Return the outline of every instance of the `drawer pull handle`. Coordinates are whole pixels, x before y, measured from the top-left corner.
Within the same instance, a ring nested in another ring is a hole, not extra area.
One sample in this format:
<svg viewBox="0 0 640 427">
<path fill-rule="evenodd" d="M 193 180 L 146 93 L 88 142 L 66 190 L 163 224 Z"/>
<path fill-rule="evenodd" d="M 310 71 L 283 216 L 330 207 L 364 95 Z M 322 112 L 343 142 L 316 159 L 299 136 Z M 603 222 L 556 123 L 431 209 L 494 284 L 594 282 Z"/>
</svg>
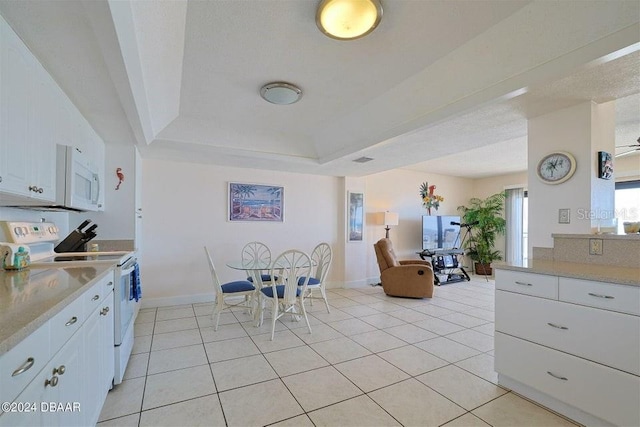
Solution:
<svg viewBox="0 0 640 427">
<path fill-rule="evenodd" d="M 106 316 L 109 311 L 109 307 L 107 307 L 109 306 L 105 307 L 100 311 L 100 315 L 102 315 Z"/>
<path fill-rule="evenodd" d="M 75 316 L 71 318 L 65 325 L 66 326 L 70 326 L 76 323 L 78 319 Z"/>
<path fill-rule="evenodd" d="M 106 286 L 109 287 L 109 286 L 113 286 L 113 281 L 109 281 L 111 282 L 108 282 Z"/>
<path fill-rule="evenodd" d="M 565 381 L 568 381 L 568 378 L 559 376 L 549 371 L 547 371 L 547 374 L 557 379 Z"/>
<path fill-rule="evenodd" d="M 49 386 L 53 387 L 57 386 L 58 382 L 58 377 L 54 375 L 49 381 L 49 379 L 45 380 L 45 387 L 51 385 Z"/>
<path fill-rule="evenodd" d="M 95 301 L 99 299 L 99 295 L 95 295 L 92 299 L 92 301 Z"/>
<path fill-rule="evenodd" d="M 554 324 L 552 323 L 546 323 L 550 326 L 558 329 L 564 330 L 568 330 L 568 327 L 563 326 Z"/>
<path fill-rule="evenodd" d="M 588 295 L 595 297 L 607 299 L 614 299 L 615 297 L 607 295 L 598 294 L 592 293 L 588 293 Z"/>
<path fill-rule="evenodd" d="M 52 374 L 55 375 L 62 375 L 66 372 L 66 368 L 65 365 L 61 365 L 58 367 L 53 369 Z"/>
<path fill-rule="evenodd" d="M 21 366 L 12 373 L 12 377 L 19 375 L 23 373 L 28 370 L 34 365 L 35 359 L 31 357 L 29 357 L 23 364 L 22 366 Z"/>
<path fill-rule="evenodd" d="M 533 286 L 532 284 L 523 282 L 515 281 L 515 284 L 526 286 Z"/>
</svg>

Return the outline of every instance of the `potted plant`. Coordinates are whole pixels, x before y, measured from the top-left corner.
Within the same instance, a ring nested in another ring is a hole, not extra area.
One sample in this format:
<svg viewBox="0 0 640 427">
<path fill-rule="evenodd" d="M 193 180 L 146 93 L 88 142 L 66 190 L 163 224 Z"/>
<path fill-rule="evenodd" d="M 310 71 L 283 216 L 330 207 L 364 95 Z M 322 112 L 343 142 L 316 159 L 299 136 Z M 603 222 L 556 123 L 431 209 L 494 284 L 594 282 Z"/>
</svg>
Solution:
<svg viewBox="0 0 640 427">
<path fill-rule="evenodd" d="M 475 262 L 475 271 L 477 274 L 492 275 L 491 262 L 498 260 L 502 260 L 502 256 L 501 252 L 495 249 L 495 242 L 497 235 L 504 234 L 506 227 L 506 222 L 502 215 L 504 208 L 504 203 L 506 196 L 506 192 L 502 192 L 492 195 L 485 199 L 474 198 L 470 199 L 468 206 L 459 206 L 458 210 L 461 214 L 463 222 L 471 226 L 471 232 L 470 236 L 464 243 L 464 247 L 467 251 L 468 256 Z"/>
</svg>

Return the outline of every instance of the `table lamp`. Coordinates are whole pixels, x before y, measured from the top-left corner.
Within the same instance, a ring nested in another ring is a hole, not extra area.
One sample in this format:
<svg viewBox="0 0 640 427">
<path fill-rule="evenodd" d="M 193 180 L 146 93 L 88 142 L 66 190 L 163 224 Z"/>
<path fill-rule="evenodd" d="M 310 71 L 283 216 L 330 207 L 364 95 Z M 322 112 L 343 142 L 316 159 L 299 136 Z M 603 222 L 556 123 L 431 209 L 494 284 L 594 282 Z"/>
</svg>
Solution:
<svg viewBox="0 0 640 427">
<path fill-rule="evenodd" d="M 399 222 L 399 217 L 398 213 L 392 212 L 386 211 L 388 212 L 384 212 L 384 219 L 383 221 L 386 226 L 385 228 L 386 232 L 386 238 L 389 238 L 389 233 L 390 227 L 388 226 L 397 226 Z"/>
</svg>

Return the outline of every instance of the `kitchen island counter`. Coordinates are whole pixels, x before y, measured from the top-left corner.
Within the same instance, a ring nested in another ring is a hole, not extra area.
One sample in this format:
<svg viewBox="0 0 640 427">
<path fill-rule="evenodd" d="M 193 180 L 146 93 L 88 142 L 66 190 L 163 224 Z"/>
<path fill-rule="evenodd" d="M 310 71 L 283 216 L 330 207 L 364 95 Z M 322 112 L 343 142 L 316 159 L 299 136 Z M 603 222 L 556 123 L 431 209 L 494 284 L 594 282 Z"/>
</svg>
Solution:
<svg viewBox="0 0 640 427">
<path fill-rule="evenodd" d="M 640 268 L 623 267 L 593 264 L 588 264 L 560 261 L 532 259 L 522 263 L 496 263 L 492 265 L 497 269 L 509 270 L 571 278 L 598 281 L 640 287 Z"/>
<path fill-rule="evenodd" d="M 114 265 L 97 265 L 77 267 L 53 268 L 31 268 L 20 271 L 0 271 L 0 356 L 7 352 L 15 346 L 88 290 L 92 283 L 108 274 L 113 274 Z"/>
</svg>

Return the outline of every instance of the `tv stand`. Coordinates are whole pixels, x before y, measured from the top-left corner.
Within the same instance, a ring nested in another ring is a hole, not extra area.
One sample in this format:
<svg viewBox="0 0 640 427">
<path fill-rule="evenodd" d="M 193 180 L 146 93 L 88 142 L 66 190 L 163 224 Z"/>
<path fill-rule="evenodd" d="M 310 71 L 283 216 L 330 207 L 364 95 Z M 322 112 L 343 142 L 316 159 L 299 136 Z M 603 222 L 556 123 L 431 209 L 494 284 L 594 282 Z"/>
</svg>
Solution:
<svg viewBox="0 0 640 427">
<path fill-rule="evenodd" d="M 458 256 L 465 253 L 459 249 L 426 249 L 416 253 L 425 261 L 427 257 L 431 259 L 432 266 L 434 273 L 434 283 L 436 286 L 472 280 L 459 262 Z"/>
</svg>

